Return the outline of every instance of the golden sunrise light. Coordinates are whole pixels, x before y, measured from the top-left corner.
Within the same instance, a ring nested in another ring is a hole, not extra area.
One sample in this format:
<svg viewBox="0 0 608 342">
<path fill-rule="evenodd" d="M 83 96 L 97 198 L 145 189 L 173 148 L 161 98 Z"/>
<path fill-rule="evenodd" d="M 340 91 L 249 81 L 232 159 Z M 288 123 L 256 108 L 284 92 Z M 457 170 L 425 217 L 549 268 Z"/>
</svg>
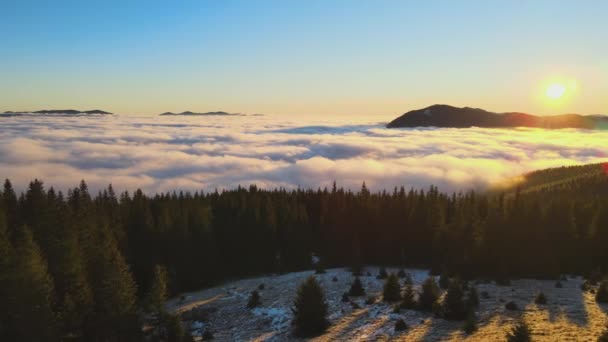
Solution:
<svg viewBox="0 0 608 342">
<path fill-rule="evenodd" d="M 552 99 L 558 99 L 562 97 L 566 92 L 566 87 L 562 84 L 556 83 L 552 83 L 554 84 L 549 85 L 547 89 L 546 90 L 546 96 Z"/>
</svg>

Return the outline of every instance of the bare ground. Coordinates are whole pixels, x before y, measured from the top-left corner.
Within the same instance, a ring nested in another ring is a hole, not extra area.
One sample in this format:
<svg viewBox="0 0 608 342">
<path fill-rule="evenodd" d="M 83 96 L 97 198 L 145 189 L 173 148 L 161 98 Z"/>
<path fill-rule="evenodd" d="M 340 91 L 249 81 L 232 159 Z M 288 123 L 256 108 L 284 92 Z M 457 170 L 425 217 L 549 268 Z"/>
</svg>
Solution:
<svg viewBox="0 0 608 342">
<path fill-rule="evenodd" d="M 341 302 L 342 294 L 348 290 L 353 279 L 351 273 L 344 269 L 332 269 L 316 277 L 325 291 L 331 325 L 324 334 L 312 340 L 317 341 L 504 341 L 506 333 L 522 317 L 530 327 L 534 341 L 595 341 L 606 326 L 608 306 L 596 304 L 593 294 L 579 290 L 583 280 L 577 277 L 562 281 L 563 288 L 555 288 L 555 281 L 526 279 L 515 280 L 508 286 L 498 286 L 492 283 L 481 283 L 476 285 L 478 293 L 487 292 L 488 298 L 480 297 L 480 305 L 477 311 L 478 331 L 468 336 L 461 331 L 463 323 L 435 318 L 432 314 L 409 310 L 393 313 L 392 306 L 381 301 L 383 281 L 375 279 L 379 268 L 367 267 L 361 279 L 368 295 L 376 298 L 374 304 L 364 304 L 367 297 L 353 298 L 347 303 Z M 314 274 L 313 270 L 282 275 L 246 279 L 230 282 L 220 286 L 186 294 L 167 302 L 167 307 L 171 312 L 180 313 L 187 323 L 195 328 L 194 334 L 209 327 L 217 341 L 291 341 L 295 339 L 291 334 L 291 308 L 299 282 Z M 259 290 L 262 300 L 262 306 L 251 310 L 246 308 L 250 292 L 257 289 L 263 283 L 265 289 Z M 425 270 L 406 269 L 412 276 L 416 290 L 429 273 Z M 546 305 L 534 305 L 534 298 L 540 290 L 549 298 Z M 402 318 L 410 328 L 398 333 L 394 329 L 395 321 Z M 513 300 L 521 310 L 507 311 L 504 304 Z M 372 276 L 364 276 L 369 271 Z M 388 268 L 389 272 L 398 270 Z"/>
</svg>

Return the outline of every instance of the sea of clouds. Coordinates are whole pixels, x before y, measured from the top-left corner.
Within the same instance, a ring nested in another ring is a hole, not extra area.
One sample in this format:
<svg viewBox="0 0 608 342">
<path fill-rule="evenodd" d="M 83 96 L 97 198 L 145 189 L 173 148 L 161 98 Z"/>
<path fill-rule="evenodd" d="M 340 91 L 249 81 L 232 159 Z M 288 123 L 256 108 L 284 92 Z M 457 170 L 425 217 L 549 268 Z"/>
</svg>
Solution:
<svg viewBox="0 0 608 342">
<path fill-rule="evenodd" d="M 396 186 L 425 188 L 433 184 L 446 191 L 482 188 L 508 180 L 532 170 L 558 166 L 602 162 L 608 158 L 608 131 L 516 129 L 435 129 L 429 128 L 407 129 L 385 129 L 383 123 L 349 120 L 295 120 L 266 116 L 210 117 L 23 117 L 0 117 L 0 177 L 9 178 L 17 189 L 23 190 L 33 178 L 41 179 L 49 186 L 64 190 L 75 186 L 84 178 L 91 189 L 98 190 L 112 183 L 117 190 L 133 190 L 139 188 L 149 193 L 177 190 L 220 190 L 255 184 L 263 188 L 286 187 L 330 187 L 334 180 L 341 186 L 355 190 L 365 181 L 372 190 L 391 189 Z"/>
</svg>

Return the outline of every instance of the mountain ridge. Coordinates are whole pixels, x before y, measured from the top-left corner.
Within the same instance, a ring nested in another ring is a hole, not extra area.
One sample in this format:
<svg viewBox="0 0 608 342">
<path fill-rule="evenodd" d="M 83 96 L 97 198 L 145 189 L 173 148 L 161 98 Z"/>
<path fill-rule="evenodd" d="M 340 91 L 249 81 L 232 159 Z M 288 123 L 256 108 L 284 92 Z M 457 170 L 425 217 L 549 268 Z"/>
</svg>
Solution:
<svg viewBox="0 0 608 342">
<path fill-rule="evenodd" d="M 553 129 L 568 128 L 597 129 L 608 129 L 608 117 L 597 114 L 592 115 L 566 114 L 547 116 L 541 116 L 519 112 L 511 112 L 499 113 L 487 111 L 481 108 L 465 107 L 461 108 L 442 104 L 437 104 L 424 108 L 410 111 L 389 122 L 385 127 L 390 128 L 419 127 L 437 127 L 460 128 L 478 127 L 493 128 L 504 128 L 527 127 Z"/>
<path fill-rule="evenodd" d="M 51 110 L 43 109 L 45 110 L 31 111 L 6 111 L 0 114 L 0 116 L 11 116 L 34 115 L 113 115 L 113 113 L 97 109 L 93 110 L 82 111 L 71 109 L 63 109 Z"/>
</svg>

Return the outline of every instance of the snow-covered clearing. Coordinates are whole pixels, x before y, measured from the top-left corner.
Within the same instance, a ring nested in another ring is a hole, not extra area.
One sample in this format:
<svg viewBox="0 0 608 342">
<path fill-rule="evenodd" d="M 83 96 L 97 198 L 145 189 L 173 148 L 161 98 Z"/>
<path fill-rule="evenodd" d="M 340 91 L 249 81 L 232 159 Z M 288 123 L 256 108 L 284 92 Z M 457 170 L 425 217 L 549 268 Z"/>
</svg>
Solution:
<svg viewBox="0 0 608 342">
<path fill-rule="evenodd" d="M 534 341 L 595 341 L 608 322 L 608 306 L 596 304 L 593 294 L 580 290 L 583 280 L 579 277 L 562 281 L 563 288 L 555 288 L 555 281 L 522 279 L 512 281 L 510 286 L 498 286 L 493 283 L 480 283 L 476 285 L 480 298 L 480 306 L 477 312 L 478 322 L 478 331 L 470 336 L 465 335 L 461 329 L 463 322 L 439 319 L 428 313 L 402 309 L 400 313 L 393 313 L 392 306 L 381 301 L 381 292 L 384 281 L 376 279 L 378 267 L 366 267 L 362 280 L 367 296 L 358 298 L 351 298 L 351 302 L 342 302 L 342 294 L 348 290 L 353 278 L 347 269 L 329 269 L 326 274 L 315 275 L 325 291 L 331 325 L 324 334 L 313 341 L 366 341 L 389 340 L 412 341 L 504 341 L 506 333 L 521 316 L 529 324 Z M 181 298 L 169 300 L 166 307 L 172 312 L 180 313 L 187 324 L 193 324 L 198 334 L 208 326 L 217 341 L 290 341 L 295 339 L 291 334 L 292 305 L 298 285 L 315 271 L 304 271 L 295 273 L 246 279 L 230 282 L 220 286 L 186 294 Z M 251 310 L 246 307 L 249 295 L 254 289 L 259 291 L 262 302 L 260 307 Z M 416 290 L 428 274 L 427 270 L 405 269 L 412 276 Z M 544 292 L 548 299 L 547 305 L 536 305 L 533 300 L 539 291 Z M 394 325 L 399 318 L 403 319 L 410 328 L 402 332 L 395 332 Z M 505 302 L 514 301 L 521 310 L 515 311 L 505 310 Z M 376 299 L 373 304 L 366 304 L 366 298 L 373 295 Z M 388 268 L 388 272 L 397 272 L 397 269 Z M 485 291 L 489 296 L 481 295 Z M 372 276 L 365 276 L 368 271 Z"/>
</svg>

